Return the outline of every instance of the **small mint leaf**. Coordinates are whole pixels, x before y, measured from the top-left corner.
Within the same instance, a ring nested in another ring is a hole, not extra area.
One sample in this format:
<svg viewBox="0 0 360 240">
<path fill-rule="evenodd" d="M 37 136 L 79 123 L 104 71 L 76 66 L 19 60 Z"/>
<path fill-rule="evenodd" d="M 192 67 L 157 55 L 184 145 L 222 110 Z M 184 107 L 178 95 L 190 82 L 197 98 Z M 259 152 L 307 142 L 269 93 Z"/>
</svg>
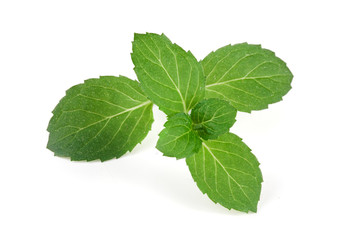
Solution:
<svg viewBox="0 0 360 240">
<path fill-rule="evenodd" d="M 90 79 L 69 89 L 66 94 L 53 111 L 53 116 L 49 123 L 48 130 L 50 134 L 47 147 L 58 156 L 69 157 L 73 160 L 87 160 L 89 161 L 99 159 L 103 161 L 113 158 L 117 158 L 130 151 L 145 138 L 151 127 L 153 121 L 152 108 L 152 104 L 141 91 L 138 82 L 122 77 L 103 76 L 98 79 Z"/>
<path fill-rule="evenodd" d="M 169 117 L 167 122 L 164 125 L 165 128 L 161 131 L 159 135 L 159 139 L 157 143 L 156 148 L 160 151 L 166 156 L 175 157 L 179 159 L 191 156 L 199 150 L 201 146 L 201 140 L 197 134 L 197 133 L 192 130 L 192 122 L 188 114 L 183 113 L 179 113 Z"/>
<path fill-rule="evenodd" d="M 193 129 L 197 131 L 200 136 L 204 139 L 215 139 L 220 135 L 228 132 L 235 122 L 235 118 L 237 113 L 236 109 L 226 101 L 218 99 L 205 99 L 200 102 L 192 109 L 191 114 L 191 118 L 194 125 Z"/>
<path fill-rule="evenodd" d="M 218 203 L 229 209 L 233 209 L 245 212 L 251 211 L 256 213 L 261 189 L 262 175 L 260 170 L 258 161 L 251 151 L 242 141 L 239 137 L 231 133 L 225 133 L 215 140 L 204 141 L 199 152 L 186 159 L 186 161 L 192 176 L 200 190 L 210 198 L 213 202 Z"/>
<path fill-rule="evenodd" d="M 205 93 L 205 77 L 201 65 L 190 52 L 186 52 L 176 44 L 172 44 L 170 40 L 164 35 L 159 35 L 151 33 L 145 34 L 135 34 L 134 38 L 133 47 L 132 60 L 135 66 L 134 69 L 139 80 L 142 88 L 146 95 L 163 111 L 168 115 L 181 112 L 188 113 L 203 97 Z"/>
<path fill-rule="evenodd" d="M 266 49 L 262 49 L 260 45 L 252 45 L 246 43 L 230 45 L 221 48 L 211 53 L 201 61 L 206 78 L 206 89 L 205 98 L 219 98 L 229 101 L 238 111 L 248 112 L 264 109 L 270 104 L 280 101 L 285 94 L 291 89 L 290 85 L 293 77 L 285 62 L 280 59 L 272 52 Z"/>
</svg>

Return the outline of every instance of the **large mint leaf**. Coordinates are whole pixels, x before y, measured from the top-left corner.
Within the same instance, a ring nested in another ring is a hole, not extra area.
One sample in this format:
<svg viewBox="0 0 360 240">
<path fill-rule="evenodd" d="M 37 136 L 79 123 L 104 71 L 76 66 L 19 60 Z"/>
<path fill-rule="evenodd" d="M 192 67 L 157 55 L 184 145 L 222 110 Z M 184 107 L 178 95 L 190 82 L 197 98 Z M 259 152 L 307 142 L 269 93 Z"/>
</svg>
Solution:
<svg viewBox="0 0 360 240">
<path fill-rule="evenodd" d="M 201 145 L 201 140 L 196 132 L 192 131 L 192 122 L 188 114 L 183 113 L 179 113 L 169 117 L 167 122 L 164 125 L 165 128 L 161 131 L 159 135 L 159 139 L 157 143 L 156 148 L 162 152 L 165 156 L 174 157 L 178 159 L 188 157 L 196 153 L 200 149 Z"/>
<path fill-rule="evenodd" d="M 153 121 L 152 108 L 152 103 L 148 100 L 139 87 L 139 83 L 122 76 L 118 77 L 106 76 L 97 79 L 92 79 L 86 80 L 84 84 L 76 85 L 68 90 L 65 97 L 61 100 L 54 110 L 53 115 L 49 123 L 48 130 L 50 133 L 47 147 L 59 156 L 69 157 L 73 160 L 94 160 L 99 159 L 103 161 L 113 158 L 117 158 L 130 151 L 139 143 L 144 139 L 151 127 Z"/>
<path fill-rule="evenodd" d="M 186 52 L 176 44 L 172 44 L 170 40 L 164 35 L 160 35 L 149 33 L 145 34 L 135 34 L 134 38 L 132 58 L 135 67 L 134 69 L 140 82 L 142 88 L 147 96 L 163 111 L 169 115 L 181 112 L 188 113 L 190 109 L 194 106 L 203 98 L 205 90 L 205 79 L 202 68 L 190 51 Z"/>
<path fill-rule="evenodd" d="M 215 139 L 220 135 L 228 132 L 235 122 L 235 118 L 238 111 L 226 101 L 212 98 L 203 100 L 194 107 L 191 112 L 191 118 L 194 125 L 193 129 L 194 128 L 203 139 Z"/>
<path fill-rule="evenodd" d="M 262 49 L 260 45 L 252 45 L 245 43 L 240 44 L 230 45 L 221 48 L 216 51 L 211 53 L 201 61 L 206 78 L 206 98 L 219 98 L 227 100 L 239 111 L 248 112 L 255 110 L 259 110 L 267 108 L 269 104 L 280 101 L 285 94 L 291 89 L 291 83 L 293 75 L 282 60 L 276 57 L 274 53 L 266 49 Z"/>
<path fill-rule="evenodd" d="M 239 137 L 231 133 L 225 133 L 215 140 L 204 141 L 202 147 L 198 153 L 186 159 L 186 161 L 192 176 L 200 190 L 205 194 L 206 193 L 211 200 L 222 205 L 227 208 L 246 212 L 250 211 L 257 212 L 257 204 L 259 200 L 261 188 L 262 176 L 257 159 L 251 152 L 251 151 L 242 141 Z"/>
</svg>

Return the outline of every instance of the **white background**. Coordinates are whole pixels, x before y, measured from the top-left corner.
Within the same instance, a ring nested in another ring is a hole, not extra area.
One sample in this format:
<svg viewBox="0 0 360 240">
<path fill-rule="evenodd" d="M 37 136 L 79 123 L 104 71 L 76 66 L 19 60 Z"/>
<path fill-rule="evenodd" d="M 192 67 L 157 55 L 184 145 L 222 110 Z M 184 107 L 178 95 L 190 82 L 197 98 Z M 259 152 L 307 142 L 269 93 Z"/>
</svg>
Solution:
<svg viewBox="0 0 360 240">
<path fill-rule="evenodd" d="M 359 32 L 360 18 L 358 1 L 185 1 L 77 1 L 73 0 L 51 1 L 30 1 L 0 0 L 0 141 L 0 239 L 72 240 L 87 239 L 355 239 L 360 239 L 360 153 L 360 120 L 359 113 L 360 95 L 360 41 Z M 48 135 L 46 129 L 52 110 L 68 88 L 86 79 L 106 75 L 124 75 L 135 79 L 130 54 L 134 32 L 148 32 L 163 33 L 186 50 L 191 50 L 198 59 L 202 59 L 211 51 L 230 43 L 250 42 L 272 50 L 287 63 L 294 75 L 293 88 L 280 103 L 271 105 L 269 109 L 248 114 L 239 113 L 232 131 L 242 137 L 260 161 L 264 179 L 262 194 L 256 214 L 230 211 L 212 202 L 197 189 L 184 161 L 164 157 L 154 147 L 166 116 L 154 107 L 155 123 L 147 138 L 130 153 L 119 159 L 106 162 L 74 162 L 54 156 L 46 147 Z"/>
</svg>

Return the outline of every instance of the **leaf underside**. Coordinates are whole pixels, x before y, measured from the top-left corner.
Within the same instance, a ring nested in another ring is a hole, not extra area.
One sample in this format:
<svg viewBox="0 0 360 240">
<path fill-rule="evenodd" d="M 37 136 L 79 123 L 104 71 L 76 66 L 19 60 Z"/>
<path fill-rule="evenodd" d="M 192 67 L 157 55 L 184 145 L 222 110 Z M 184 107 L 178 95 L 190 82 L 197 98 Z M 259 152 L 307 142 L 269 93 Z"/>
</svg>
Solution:
<svg viewBox="0 0 360 240">
<path fill-rule="evenodd" d="M 179 159 L 191 156 L 199 150 L 201 146 L 201 140 L 196 132 L 192 131 L 192 122 L 188 114 L 182 113 L 178 113 L 168 118 L 168 120 L 164 126 L 165 128 L 161 131 L 159 135 L 159 139 L 157 143 L 156 148 L 164 154 L 164 156 L 175 157 Z"/>
<path fill-rule="evenodd" d="M 191 118 L 196 130 L 200 136 L 204 139 L 214 139 L 223 134 L 229 131 L 230 128 L 232 127 L 236 120 L 235 119 L 237 112 L 237 110 L 226 101 L 212 98 L 203 100 L 197 104 L 191 112 Z"/>
<path fill-rule="evenodd" d="M 129 79 L 125 77 L 102 76 L 98 79 L 90 79 L 69 89 L 66 94 L 53 111 L 53 116 L 49 123 L 48 130 L 50 133 L 47 147 L 58 156 L 69 157 L 73 160 L 85 160 L 89 161 L 99 159 L 102 161 L 119 157 L 131 150 L 144 139 L 151 127 L 153 121 L 152 104 L 146 97 L 141 90 L 138 82 Z"/>
<path fill-rule="evenodd" d="M 188 113 L 190 109 L 198 103 L 203 97 L 205 93 L 205 79 L 201 65 L 195 58 L 190 51 L 186 52 L 176 44 L 172 44 L 170 40 L 164 35 L 160 35 L 149 33 L 145 34 L 135 34 L 134 38 L 133 47 L 132 60 L 135 66 L 134 70 L 140 82 L 141 87 L 148 97 L 163 111 L 168 115 L 181 112 Z"/>
<path fill-rule="evenodd" d="M 229 209 L 233 209 L 245 212 L 251 211 L 256 213 L 261 189 L 262 175 L 260 170 L 258 161 L 251 151 L 242 141 L 239 137 L 231 133 L 225 133 L 215 140 L 204 141 L 199 152 L 186 159 L 186 161 L 192 176 L 200 190 L 210 198 L 213 202 L 218 203 Z"/>
<path fill-rule="evenodd" d="M 280 101 L 285 94 L 291 89 L 292 74 L 284 62 L 280 59 L 271 51 L 266 49 L 262 49 L 260 45 L 252 45 L 245 43 L 240 44 L 230 45 L 221 48 L 211 53 L 201 61 L 206 79 L 206 85 L 205 98 L 218 98 L 228 100 L 238 111 L 248 112 L 264 109 L 270 104 Z"/>
</svg>

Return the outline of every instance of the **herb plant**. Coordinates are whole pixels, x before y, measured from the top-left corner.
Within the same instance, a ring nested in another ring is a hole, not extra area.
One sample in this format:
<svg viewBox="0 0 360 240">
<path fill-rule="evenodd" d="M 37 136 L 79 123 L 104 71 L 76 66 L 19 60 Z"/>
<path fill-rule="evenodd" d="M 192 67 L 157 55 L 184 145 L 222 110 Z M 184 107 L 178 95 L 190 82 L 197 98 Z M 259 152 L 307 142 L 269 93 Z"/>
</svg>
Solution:
<svg viewBox="0 0 360 240">
<path fill-rule="evenodd" d="M 99 160 L 103 161 L 119 157 L 131 150 L 145 138 L 151 128 L 153 120 L 152 105 L 156 104 L 169 117 L 160 133 L 156 148 L 166 156 L 178 158 L 185 158 L 192 176 L 200 190 L 213 201 L 227 208 L 247 212 L 256 212 L 261 190 L 262 176 L 257 159 L 241 139 L 229 131 L 235 121 L 237 111 L 249 112 L 267 108 L 269 104 L 277 102 L 290 90 L 293 76 L 285 63 L 272 52 L 255 45 L 245 43 L 225 46 L 211 53 L 199 62 L 190 51 L 187 52 L 177 45 L 172 43 L 164 34 L 160 35 L 149 33 L 134 35 L 132 59 L 139 82 L 122 76 L 104 76 L 86 81 L 69 89 L 53 111 L 53 115 L 48 125 L 49 139 L 47 147 L 57 156 L 68 157 L 72 160 Z"/>
</svg>

